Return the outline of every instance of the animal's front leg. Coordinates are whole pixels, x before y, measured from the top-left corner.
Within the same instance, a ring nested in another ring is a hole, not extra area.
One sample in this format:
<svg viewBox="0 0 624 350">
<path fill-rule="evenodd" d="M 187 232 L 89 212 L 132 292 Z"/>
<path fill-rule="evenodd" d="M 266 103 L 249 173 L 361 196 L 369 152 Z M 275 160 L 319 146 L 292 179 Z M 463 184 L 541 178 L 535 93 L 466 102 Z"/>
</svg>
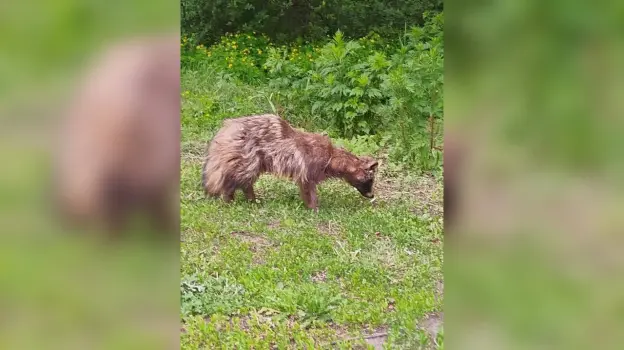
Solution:
<svg viewBox="0 0 624 350">
<path fill-rule="evenodd" d="M 318 213 L 318 199 L 316 190 L 316 186 L 315 184 L 311 184 L 308 185 L 308 189 L 309 203 L 308 207 Z"/>
<path fill-rule="evenodd" d="M 300 192 L 300 196 L 307 208 L 308 207 L 310 206 L 310 198 L 307 186 L 304 184 L 298 184 L 299 186 Z"/>
<path fill-rule="evenodd" d="M 307 208 L 312 209 L 316 212 L 318 211 L 317 206 L 318 208 L 318 200 L 316 192 L 316 184 L 299 184 L 300 191 L 301 197 L 305 204 Z"/>
</svg>

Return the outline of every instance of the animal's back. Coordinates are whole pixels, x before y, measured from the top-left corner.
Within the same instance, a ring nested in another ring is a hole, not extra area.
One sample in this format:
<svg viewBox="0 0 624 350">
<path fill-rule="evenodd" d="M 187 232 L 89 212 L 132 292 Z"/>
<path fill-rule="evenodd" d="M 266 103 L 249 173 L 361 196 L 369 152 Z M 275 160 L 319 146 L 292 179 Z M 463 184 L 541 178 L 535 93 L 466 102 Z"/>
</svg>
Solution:
<svg viewBox="0 0 624 350">
<path fill-rule="evenodd" d="M 237 184 L 253 183 L 261 173 L 267 172 L 280 176 L 290 178 L 298 182 L 307 182 L 310 164 L 322 163 L 326 164 L 328 157 L 314 157 L 311 148 L 324 148 L 331 147 L 329 140 L 321 136 L 306 133 L 295 130 L 287 122 L 275 115 L 266 114 L 226 120 L 210 144 L 207 161 L 204 171 L 204 187 L 210 191 L 210 188 L 217 189 L 227 185 L 229 180 Z"/>
<path fill-rule="evenodd" d="M 240 151 L 246 153 L 250 151 L 245 148 L 253 147 L 270 148 L 275 145 L 275 142 L 287 142 L 292 141 L 292 137 L 295 132 L 289 124 L 277 116 L 268 114 L 252 116 L 226 120 L 214 139 L 218 143 L 234 145 L 236 141 L 240 141 Z"/>
</svg>

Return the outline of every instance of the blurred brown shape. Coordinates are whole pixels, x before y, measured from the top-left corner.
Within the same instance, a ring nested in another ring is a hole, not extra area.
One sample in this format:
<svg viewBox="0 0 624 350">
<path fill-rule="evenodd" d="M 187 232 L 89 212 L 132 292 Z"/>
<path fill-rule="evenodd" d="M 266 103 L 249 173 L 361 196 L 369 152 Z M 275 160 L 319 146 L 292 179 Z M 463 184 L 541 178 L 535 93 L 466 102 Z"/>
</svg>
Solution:
<svg viewBox="0 0 624 350">
<path fill-rule="evenodd" d="M 466 140 L 462 139 L 458 132 L 446 132 L 444 144 L 444 199 L 444 216 L 445 234 L 454 227 L 455 223 L 458 219 L 461 198 L 460 183 L 462 168 L 464 162 L 464 158 L 467 154 L 467 148 Z"/>
<path fill-rule="evenodd" d="M 134 214 L 147 214 L 145 222 L 157 231 L 168 235 L 179 234 L 179 214 L 177 198 L 179 190 L 180 138 L 180 66 L 179 39 L 177 35 L 141 37 L 129 40 L 107 47 L 86 73 L 78 87 L 62 126 L 61 138 L 55 165 L 55 203 L 64 223 L 76 228 L 101 230 L 116 236 L 128 229 L 130 220 Z"/>
</svg>

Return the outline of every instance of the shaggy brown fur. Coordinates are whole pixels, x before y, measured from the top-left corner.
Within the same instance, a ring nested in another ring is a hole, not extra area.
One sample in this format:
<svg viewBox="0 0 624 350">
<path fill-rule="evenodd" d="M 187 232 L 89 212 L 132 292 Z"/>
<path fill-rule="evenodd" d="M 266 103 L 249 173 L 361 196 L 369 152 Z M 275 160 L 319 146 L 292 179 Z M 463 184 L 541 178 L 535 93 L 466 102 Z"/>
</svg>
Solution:
<svg viewBox="0 0 624 350">
<path fill-rule="evenodd" d="M 147 211 L 151 220 L 157 228 L 173 234 L 179 233 L 177 200 L 180 158 L 179 145 L 180 122 L 179 63 L 179 39 L 177 35 L 162 37 L 146 37 L 124 42 L 107 49 L 90 70 L 80 87 L 65 121 L 56 165 L 55 188 L 58 209 L 69 224 L 79 224 L 80 228 L 104 228 L 108 233 L 116 235 L 124 229 L 127 217 L 131 210 Z"/>
<path fill-rule="evenodd" d="M 226 120 L 210 144 L 208 150 L 202 173 L 202 184 L 207 195 L 216 196 L 223 196 L 226 202 L 232 201 L 236 189 L 241 189 L 249 200 L 255 200 L 253 185 L 261 174 L 268 173 L 291 179 L 298 184 L 302 198 L 308 208 L 318 210 L 317 185 L 327 178 L 341 178 L 353 186 L 366 198 L 374 198 L 372 187 L 378 162 L 370 157 L 358 157 L 341 148 L 334 147 L 327 136 L 295 130 L 286 121 L 275 115 L 266 114 Z"/>
</svg>

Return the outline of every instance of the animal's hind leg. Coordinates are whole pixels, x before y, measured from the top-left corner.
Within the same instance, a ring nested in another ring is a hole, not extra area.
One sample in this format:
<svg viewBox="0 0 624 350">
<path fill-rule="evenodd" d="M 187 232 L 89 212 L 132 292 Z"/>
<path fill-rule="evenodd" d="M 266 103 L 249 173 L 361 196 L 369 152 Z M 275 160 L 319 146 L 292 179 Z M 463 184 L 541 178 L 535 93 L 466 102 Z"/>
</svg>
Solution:
<svg viewBox="0 0 624 350">
<path fill-rule="evenodd" d="M 299 186 L 301 199 L 303 200 L 305 205 L 308 206 L 310 201 L 310 197 L 306 187 L 304 184 L 300 183 L 297 185 Z"/>
<path fill-rule="evenodd" d="M 256 199 L 255 193 L 253 187 L 253 183 L 250 184 L 242 186 L 242 190 L 245 195 L 246 199 L 250 201 L 255 201 Z"/>
<path fill-rule="evenodd" d="M 220 193 L 213 193 L 209 192 L 205 187 L 204 190 L 203 189 L 206 198 L 218 198 L 220 195 Z"/>
<path fill-rule="evenodd" d="M 223 199 L 225 203 L 229 203 L 229 202 L 233 201 L 235 192 L 236 189 L 234 187 L 233 189 L 229 189 L 223 192 Z"/>
<path fill-rule="evenodd" d="M 222 191 L 223 197 L 224 202 L 228 203 L 232 201 L 234 198 L 235 192 L 237 188 L 236 184 L 232 182 L 225 184 Z"/>
</svg>

